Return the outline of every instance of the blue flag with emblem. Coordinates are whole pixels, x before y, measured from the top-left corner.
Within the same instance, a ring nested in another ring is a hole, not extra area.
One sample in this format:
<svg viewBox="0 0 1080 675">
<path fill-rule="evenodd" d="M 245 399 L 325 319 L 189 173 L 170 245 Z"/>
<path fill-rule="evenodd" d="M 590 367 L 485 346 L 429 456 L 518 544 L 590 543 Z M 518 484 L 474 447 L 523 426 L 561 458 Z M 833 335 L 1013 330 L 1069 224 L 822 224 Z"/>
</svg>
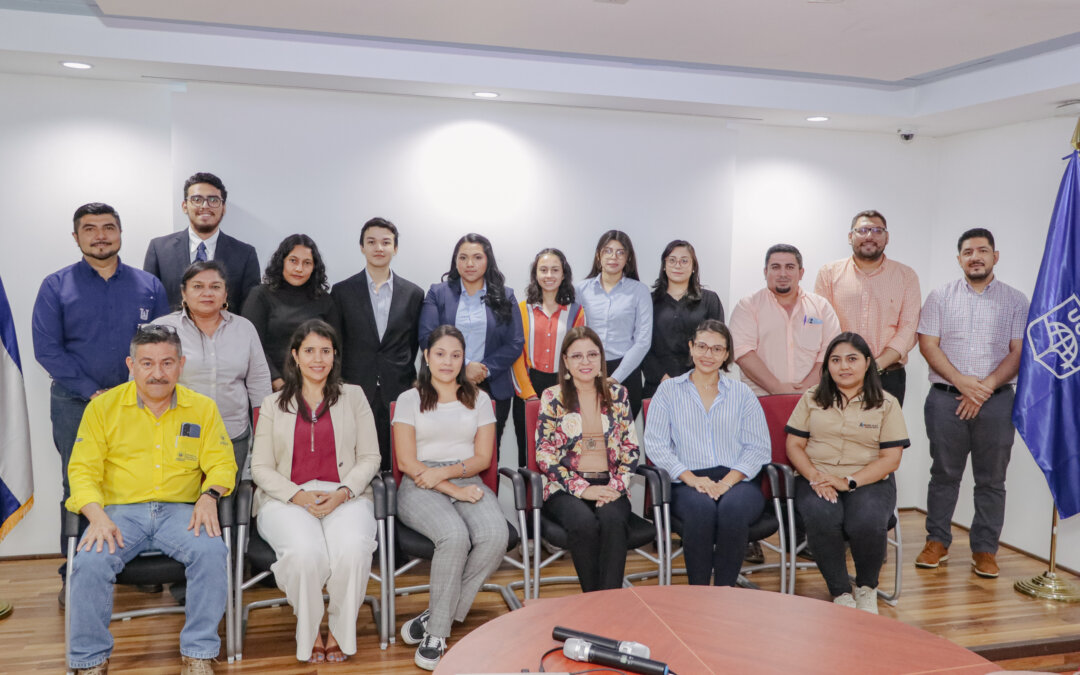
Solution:
<svg viewBox="0 0 1080 675">
<path fill-rule="evenodd" d="M 1080 512 L 1080 359 L 1080 213 L 1080 153 L 1074 151 L 1070 157 L 1059 189 L 1028 317 L 1012 419 L 1045 476 L 1061 517 L 1067 518 Z"/>
<path fill-rule="evenodd" d="M 0 279 L 0 541 L 4 538 L 29 510 L 33 503 L 33 486 L 29 426 L 24 386 L 13 318 L 3 285 Z"/>
</svg>

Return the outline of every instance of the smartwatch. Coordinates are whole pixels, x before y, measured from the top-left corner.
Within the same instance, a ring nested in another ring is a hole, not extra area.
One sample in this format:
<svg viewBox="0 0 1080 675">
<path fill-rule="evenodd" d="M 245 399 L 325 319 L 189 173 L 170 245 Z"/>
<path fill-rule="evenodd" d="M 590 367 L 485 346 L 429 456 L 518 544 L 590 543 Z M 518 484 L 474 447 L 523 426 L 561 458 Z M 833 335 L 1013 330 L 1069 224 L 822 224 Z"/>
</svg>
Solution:
<svg viewBox="0 0 1080 675">
<path fill-rule="evenodd" d="M 858 485 L 854 478 L 850 476 L 846 477 L 848 485 L 848 492 L 855 491 Z"/>
<path fill-rule="evenodd" d="M 216 503 L 219 501 L 223 495 L 212 487 L 210 487 L 201 494 L 204 495 L 208 495 L 212 497 Z"/>
</svg>

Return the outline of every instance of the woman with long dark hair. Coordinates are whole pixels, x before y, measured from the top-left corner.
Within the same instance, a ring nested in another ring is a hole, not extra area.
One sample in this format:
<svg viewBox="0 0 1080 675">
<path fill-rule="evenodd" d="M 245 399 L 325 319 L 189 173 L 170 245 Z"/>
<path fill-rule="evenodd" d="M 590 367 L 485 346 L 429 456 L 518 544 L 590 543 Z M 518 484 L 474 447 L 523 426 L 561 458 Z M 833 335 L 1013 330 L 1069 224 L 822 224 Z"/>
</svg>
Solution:
<svg viewBox="0 0 1080 675">
<path fill-rule="evenodd" d="M 464 374 L 468 380 L 489 394 L 496 407 L 496 444 L 501 440 L 515 390 L 511 371 L 514 363 L 522 353 L 524 342 L 520 310 L 512 289 L 505 286 L 505 278 L 497 265 L 490 241 L 482 235 L 471 233 L 462 237 L 455 246 L 449 271 L 443 275 L 443 281 L 430 287 L 421 310 L 419 329 L 420 348 L 425 349 L 429 346 L 429 335 L 440 325 L 456 326 L 466 340 Z"/>
<path fill-rule="evenodd" d="M 684 240 L 673 240 L 667 244 L 660 257 L 660 271 L 652 291 L 653 313 L 653 326 L 651 347 L 645 356 L 641 367 L 644 378 L 643 398 L 651 398 L 662 381 L 686 373 L 692 366 L 689 345 L 697 327 L 701 322 L 709 319 L 724 322 L 724 310 L 718 294 L 701 286 L 698 258 L 691 243 Z"/>
<path fill-rule="evenodd" d="M 318 318 L 334 325 L 336 321 L 336 308 L 330 297 L 326 271 L 322 257 L 314 241 L 307 234 L 293 234 L 282 240 L 266 267 L 262 284 L 252 289 L 245 301 L 242 313 L 256 328 L 260 336 L 271 372 L 273 389 L 277 391 L 284 385 L 283 368 L 289 357 L 288 345 L 296 328 L 307 320 Z"/>
<path fill-rule="evenodd" d="M 370 482 L 379 469 L 380 457 L 373 415 L 362 388 L 342 382 L 339 340 L 332 326 L 316 318 L 300 324 L 289 341 L 289 358 L 283 365 L 284 387 L 264 400 L 256 431 L 252 459 L 252 478 L 257 487 L 252 507 L 259 533 L 274 550 L 278 559 L 270 569 L 297 617 L 296 659 L 307 662 L 340 662 L 356 652 L 356 627 L 359 608 L 363 603 L 376 541 L 376 527 Z M 323 586 L 330 597 L 327 637 L 324 641 L 319 629 L 324 614 Z"/>
<path fill-rule="evenodd" d="M 586 592 L 620 588 L 623 582 L 631 507 L 628 496 L 629 478 L 636 470 L 639 454 L 636 432 L 625 387 L 612 383 L 607 375 L 603 346 L 598 335 L 588 326 L 580 326 L 570 330 L 563 341 L 559 361 L 559 383 L 543 391 L 537 429 L 537 463 L 545 478 L 543 512 L 567 530 L 570 550 L 582 590 Z"/>
<path fill-rule="evenodd" d="M 627 234 L 618 230 L 608 230 L 598 240 L 591 270 L 586 280 L 577 285 L 578 298 L 585 308 L 586 322 L 602 340 L 607 357 L 606 369 L 612 382 L 627 387 L 633 418 L 637 416 L 641 405 L 642 393 L 641 364 L 652 343 L 653 321 L 653 306 L 647 286 L 639 280 L 636 258 L 631 240 Z"/>
<path fill-rule="evenodd" d="M 526 290 L 526 299 L 519 304 L 525 344 L 523 352 L 512 368 L 517 395 L 513 403 L 513 418 L 518 449 L 518 465 L 523 467 L 527 466 L 526 441 L 525 401 L 539 397 L 537 393 L 558 383 L 558 351 L 568 330 L 585 323 L 584 308 L 576 302 L 571 269 L 563 253 L 557 248 L 545 248 L 537 254 L 530 268 L 530 282 Z"/>
<path fill-rule="evenodd" d="M 877 584 L 887 545 L 887 526 L 896 504 L 895 470 L 899 467 L 903 448 L 910 445 L 901 408 L 896 398 L 883 390 L 875 361 L 866 341 L 858 333 L 843 332 L 831 341 L 826 350 L 819 383 L 804 393 L 787 424 L 787 455 L 797 472 L 795 502 L 804 523 L 808 542 L 835 603 L 877 614 Z M 854 597 L 846 563 L 846 550 L 849 545 L 856 570 Z"/>
<path fill-rule="evenodd" d="M 430 332 L 415 387 L 404 392 L 397 399 L 393 422 L 396 462 L 403 475 L 398 492 L 398 516 L 404 524 L 432 540 L 436 548 L 431 562 L 429 608 L 403 625 L 400 634 L 407 645 L 419 644 L 413 660 L 421 669 L 434 670 L 442 656 L 454 621 L 463 622 L 480 587 L 500 563 L 507 547 L 508 529 L 496 496 L 482 481 L 479 475 L 494 461 L 493 452 L 495 420 L 489 395 L 478 388 L 465 373 L 466 339 L 460 330 L 451 325 L 440 325 Z"/>
</svg>

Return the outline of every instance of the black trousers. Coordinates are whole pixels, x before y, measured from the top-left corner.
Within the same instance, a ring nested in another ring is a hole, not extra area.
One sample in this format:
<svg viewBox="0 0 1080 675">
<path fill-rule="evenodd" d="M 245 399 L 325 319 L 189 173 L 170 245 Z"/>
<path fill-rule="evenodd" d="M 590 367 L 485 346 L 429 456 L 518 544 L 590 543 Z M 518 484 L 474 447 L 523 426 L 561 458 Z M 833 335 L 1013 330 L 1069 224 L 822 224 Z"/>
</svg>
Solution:
<svg viewBox="0 0 1080 675">
<path fill-rule="evenodd" d="M 888 370 L 880 374 L 881 383 L 884 390 L 896 397 L 901 405 L 903 405 L 906 389 L 906 371 L 903 367 L 892 370 Z"/>
<path fill-rule="evenodd" d="M 627 388 L 633 418 L 636 419 L 640 411 L 642 404 L 643 383 L 640 367 L 637 367 L 620 383 Z M 608 376 L 610 377 L 618 367 L 622 360 L 620 357 L 619 359 L 610 360 L 606 362 Z"/>
<path fill-rule="evenodd" d="M 525 409 L 525 401 L 519 397 L 513 399 L 512 416 L 518 452 L 518 467 L 527 467 L 527 449 Z M 558 373 L 548 373 L 534 369 L 529 369 L 529 377 L 532 385 L 538 397 L 542 394 L 543 390 L 558 383 Z"/>
<path fill-rule="evenodd" d="M 370 403 L 375 423 L 380 454 L 381 458 L 380 465 L 380 471 L 391 470 L 391 454 L 390 450 L 391 424 L 389 405 L 385 398 L 385 394 L 381 387 L 377 385 L 375 393 Z"/>
<path fill-rule="evenodd" d="M 631 505 L 626 496 L 598 508 L 595 501 L 584 500 L 560 490 L 545 501 L 542 508 L 545 515 L 557 522 L 567 531 L 571 556 L 583 592 L 622 588 L 628 544 L 629 520 Z M 607 484 L 607 479 L 600 479 L 593 484 Z"/>
</svg>

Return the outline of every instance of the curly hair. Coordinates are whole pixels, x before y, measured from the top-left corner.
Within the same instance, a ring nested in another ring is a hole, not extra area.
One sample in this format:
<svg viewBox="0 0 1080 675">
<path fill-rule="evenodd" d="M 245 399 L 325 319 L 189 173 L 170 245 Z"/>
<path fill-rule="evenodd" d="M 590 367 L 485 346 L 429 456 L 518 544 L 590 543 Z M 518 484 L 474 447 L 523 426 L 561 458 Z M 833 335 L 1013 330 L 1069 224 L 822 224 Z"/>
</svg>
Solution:
<svg viewBox="0 0 1080 675">
<path fill-rule="evenodd" d="M 300 246 L 307 247 L 311 251 L 314 264 L 312 273 L 308 280 L 303 287 L 312 299 L 325 295 L 330 291 L 324 262 L 315 242 L 307 234 L 292 234 L 284 239 L 271 257 L 264 271 L 263 282 L 275 291 L 288 284 L 284 278 L 284 264 L 286 259 L 295 247 Z"/>
<path fill-rule="evenodd" d="M 563 270 L 563 279 L 556 293 L 556 303 L 560 305 L 569 305 L 575 301 L 575 290 L 572 283 L 572 270 L 563 252 L 556 248 L 545 248 L 538 253 L 531 265 L 529 276 L 530 280 L 526 290 L 526 303 L 531 304 L 539 304 L 543 302 L 543 292 L 537 280 L 537 269 L 540 258 L 546 255 L 552 255 L 558 258 Z"/>
<path fill-rule="evenodd" d="M 484 301 L 494 314 L 498 323 L 505 323 L 511 319 L 512 313 L 511 305 L 505 291 L 505 276 L 499 269 L 495 259 L 490 241 L 482 235 L 475 233 L 469 233 L 460 238 L 454 248 L 449 271 L 443 275 L 443 279 L 450 282 L 460 282 L 460 274 L 457 269 L 457 258 L 461 247 L 467 243 L 480 244 L 486 259 L 486 269 L 484 275 L 487 291 Z"/>
</svg>

